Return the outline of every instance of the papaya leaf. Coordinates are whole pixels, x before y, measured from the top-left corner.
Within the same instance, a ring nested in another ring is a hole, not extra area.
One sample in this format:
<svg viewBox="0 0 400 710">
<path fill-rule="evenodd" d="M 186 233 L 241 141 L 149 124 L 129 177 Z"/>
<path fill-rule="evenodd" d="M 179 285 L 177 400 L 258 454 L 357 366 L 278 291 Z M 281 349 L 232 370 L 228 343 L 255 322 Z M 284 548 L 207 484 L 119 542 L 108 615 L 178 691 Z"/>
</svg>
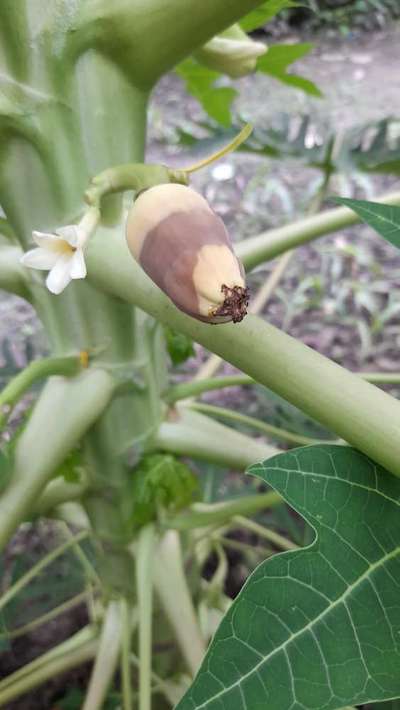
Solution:
<svg viewBox="0 0 400 710">
<path fill-rule="evenodd" d="M 156 519 L 162 510 L 173 514 L 191 503 L 198 493 L 198 481 L 195 475 L 187 465 L 168 454 L 151 454 L 143 457 L 132 473 L 132 494 L 133 506 L 132 521 L 134 528 L 138 528 Z"/>
<path fill-rule="evenodd" d="M 176 710 L 248 710 L 334 710 L 345 706 L 400 697 L 400 529 L 399 525 L 400 481 L 355 449 L 334 445 L 316 445 L 281 454 L 249 468 L 249 472 L 275 488 L 315 530 L 315 540 L 309 547 L 277 555 L 260 565 L 250 577 L 221 623 L 195 680 Z"/>
<path fill-rule="evenodd" d="M 257 69 L 275 78 L 284 83 L 299 89 L 309 94 L 317 97 L 321 97 L 322 93 L 316 85 L 311 81 L 303 77 L 287 73 L 288 66 L 310 52 L 313 47 L 311 43 L 300 43 L 298 44 L 289 44 L 275 45 L 269 48 L 266 54 L 259 58 L 257 62 Z"/>
<path fill-rule="evenodd" d="M 374 229 L 382 237 L 396 247 L 400 249 L 400 207 L 361 200 L 356 200 L 347 198 L 335 197 L 335 201 L 348 207 L 358 214 L 361 219 Z"/>
<path fill-rule="evenodd" d="M 268 0 L 257 8 L 243 17 L 239 24 L 245 32 L 250 32 L 266 24 L 283 9 L 296 7 L 299 4 L 290 0 Z"/>
<path fill-rule="evenodd" d="M 237 94 L 236 90 L 228 86 L 216 86 L 216 81 L 222 77 L 220 73 L 212 70 L 201 65 L 192 59 L 187 59 L 178 65 L 175 71 L 185 82 L 187 91 L 193 95 L 200 103 L 204 109 L 214 120 L 223 125 L 228 127 L 231 123 L 231 105 Z"/>
</svg>

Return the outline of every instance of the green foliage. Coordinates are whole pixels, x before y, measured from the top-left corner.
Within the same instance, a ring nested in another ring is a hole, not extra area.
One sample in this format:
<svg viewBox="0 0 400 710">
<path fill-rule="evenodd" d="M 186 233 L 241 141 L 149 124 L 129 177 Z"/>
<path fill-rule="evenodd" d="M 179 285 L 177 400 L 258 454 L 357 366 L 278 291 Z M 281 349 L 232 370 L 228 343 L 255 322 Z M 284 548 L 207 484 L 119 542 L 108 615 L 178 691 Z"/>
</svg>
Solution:
<svg viewBox="0 0 400 710">
<path fill-rule="evenodd" d="M 259 58 L 257 62 L 257 69 L 275 78 L 284 83 L 294 87 L 314 96 L 321 97 L 322 93 L 313 82 L 300 76 L 286 73 L 288 66 L 307 54 L 312 50 L 313 45 L 309 43 L 304 43 L 300 44 L 289 44 L 275 45 L 269 48 L 266 54 Z"/>
<path fill-rule="evenodd" d="M 193 59 L 186 59 L 178 65 L 175 71 L 185 82 L 187 91 L 195 97 L 209 116 L 223 126 L 228 127 L 232 124 L 231 111 L 232 104 L 238 92 L 230 86 L 220 85 L 225 75 L 199 64 Z M 272 76 L 278 80 L 314 96 L 321 96 L 321 93 L 314 83 L 305 78 L 286 73 L 288 66 L 306 54 L 312 49 L 313 45 L 308 43 L 289 45 L 276 45 L 269 48 L 266 54 L 257 60 L 257 69 Z"/>
<path fill-rule="evenodd" d="M 174 330 L 168 326 L 165 326 L 164 330 L 166 341 L 167 350 L 173 365 L 176 366 L 181 364 L 191 357 L 195 355 L 193 341 L 185 335 Z"/>
<path fill-rule="evenodd" d="M 396 247 L 400 249 L 400 207 L 387 205 L 368 201 L 343 198 L 335 198 L 335 201 L 349 207 L 360 216 L 361 219 L 373 228 L 385 239 Z"/>
<path fill-rule="evenodd" d="M 272 710 L 295 708 L 334 710 L 345 705 L 392 698 L 400 695 L 399 660 L 400 607 L 398 603 L 400 481 L 360 453 L 350 448 L 331 445 L 307 447 L 276 456 L 263 463 L 252 466 L 249 471 L 274 487 L 314 528 L 316 537 L 312 545 L 302 550 L 278 555 L 259 566 L 250 578 L 222 621 L 194 683 L 179 705 L 178 710 L 194 710 L 202 708 L 262 708 L 268 706 Z"/>
<path fill-rule="evenodd" d="M 296 7 L 299 4 L 290 0 L 267 0 L 267 1 L 244 17 L 240 22 L 240 25 L 247 33 L 261 27 L 267 23 L 279 12 L 284 9 Z"/>
<path fill-rule="evenodd" d="M 60 465 L 55 473 L 54 477 L 62 476 L 67 483 L 76 483 L 81 480 L 81 476 L 83 464 L 83 458 L 81 449 L 77 447 L 70 451 L 64 462 Z"/>
<path fill-rule="evenodd" d="M 236 90 L 230 87 L 216 85 L 217 80 L 221 78 L 221 74 L 199 64 L 194 59 L 188 59 L 178 65 L 176 69 L 177 74 L 184 80 L 187 91 L 193 95 L 200 103 L 206 112 L 216 121 L 222 125 L 229 126 L 231 122 L 231 106 L 233 101 L 237 94 Z"/>
<path fill-rule="evenodd" d="M 5 489 L 10 479 L 11 473 L 11 464 L 8 456 L 4 452 L 0 451 L 0 493 Z"/>
<path fill-rule="evenodd" d="M 383 26 L 395 18 L 400 16 L 400 8 L 398 0 L 305 0 L 299 10 L 288 11 L 292 17 L 292 23 L 296 24 L 297 15 L 301 13 L 300 20 L 307 24 L 307 31 L 322 31 L 328 28 L 345 36 L 354 31 L 372 31 L 376 29 L 382 30 Z M 304 12 L 306 6 L 310 9 L 310 13 Z"/>
<path fill-rule="evenodd" d="M 190 504 L 198 492 L 198 482 L 196 477 L 188 467 L 170 455 L 160 454 L 152 454 L 144 457 L 134 469 L 132 475 L 132 498 L 134 502 L 133 516 L 132 521 L 135 527 L 138 528 L 156 519 L 163 512 L 174 513 Z"/>
</svg>

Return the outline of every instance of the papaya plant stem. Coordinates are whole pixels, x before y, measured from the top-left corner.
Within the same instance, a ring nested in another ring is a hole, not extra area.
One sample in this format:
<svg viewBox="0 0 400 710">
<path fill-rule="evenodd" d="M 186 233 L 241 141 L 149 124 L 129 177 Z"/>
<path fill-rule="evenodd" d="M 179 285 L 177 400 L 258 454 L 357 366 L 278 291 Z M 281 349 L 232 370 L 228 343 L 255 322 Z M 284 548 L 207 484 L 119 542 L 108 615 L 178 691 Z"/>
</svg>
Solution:
<svg viewBox="0 0 400 710">
<path fill-rule="evenodd" d="M 263 432 L 275 438 L 283 440 L 295 445 L 311 445 L 319 443 L 332 443 L 332 440 L 324 441 L 294 433 L 269 424 L 258 419 L 229 409 L 204 403 L 189 403 L 190 409 L 205 414 L 225 419 L 245 425 Z"/>
<path fill-rule="evenodd" d="M 87 590 L 76 595 L 70 599 L 52 609 L 48 612 L 36 618 L 31 622 L 12 630 L 1 636 L 1 638 L 8 639 L 14 639 L 31 632 L 40 626 L 56 618 L 60 615 L 82 604 L 88 597 Z"/>
<path fill-rule="evenodd" d="M 361 222 L 360 218 L 348 208 L 341 207 L 325 211 L 318 214 L 306 217 L 294 223 L 267 231 L 257 236 L 249 238 L 237 245 L 236 250 L 246 269 L 250 270 L 262 263 L 272 259 L 286 251 L 307 243 L 317 238 Z M 388 193 L 374 199 L 374 201 L 392 205 L 400 205 L 400 191 Z"/>
<path fill-rule="evenodd" d="M 252 495 L 244 496 L 232 501 L 214 504 L 194 504 L 189 511 L 170 518 L 164 522 L 165 527 L 183 531 L 186 530 L 214 525 L 223 525 L 227 523 L 234 517 L 238 515 L 247 516 L 255 515 L 260 512 L 277 506 L 283 503 L 282 499 L 279 494 L 274 491 L 269 491 L 265 493 L 259 493 Z"/>
<path fill-rule="evenodd" d="M 157 543 L 154 525 L 146 525 L 139 533 L 136 551 L 136 576 L 138 607 L 139 631 L 139 710 L 151 710 L 151 679 L 152 657 L 152 624 L 153 602 L 153 573 L 155 548 Z"/>
<path fill-rule="evenodd" d="M 88 489 L 88 482 L 83 479 L 76 482 L 68 482 L 64 479 L 60 477 L 55 479 L 49 483 L 40 496 L 32 511 L 35 516 L 40 516 L 45 517 L 51 515 L 56 508 L 63 503 L 80 499 Z"/>
<path fill-rule="evenodd" d="M 261 0 L 192 0 L 185 0 L 182 6 L 182 0 L 143 0 L 134 3 L 119 0 L 112 3 L 107 0 L 96 0 L 96 2 L 84 3 L 83 9 L 74 24 L 74 53 L 79 56 L 88 46 L 97 50 L 97 42 L 103 53 L 111 57 L 114 63 L 122 65 L 134 85 L 151 89 L 159 78 L 217 34 L 223 31 L 257 6 L 261 4 Z M 91 23 L 95 12 L 102 21 L 94 40 Z M 111 22 L 113 29 L 112 34 L 103 29 L 108 27 Z"/>
<path fill-rule="evenodd" d="M 247 375 L 237 374 L 209 378 L 201 380 L 193 379 L 171 387 L 166 392 L 163 397 L 168 404 L 172 404 L 181 400 L 197 397 L 206 392 L 224 388 L 258 384 L 254 379 Z M 400 373 L 356 372 L 359 377 L 373 384 L 400 384 Z"/>
<path fill-rule="evenodd" d="M 119 600 L 111 600 L 106 609 L 97 650 L 96 657 L 89 684 L 82 710 L 99 710 L 102 708 L 117 665 L 121 646 L 122 626 L 121 604 Z"/>
<path fill-rule="evenodd" d="M 0 610 L 14 598 L 32 579 L 39 574 L 50 564 L 72 546 L 88 537 L 88 531 L 82 531 L 51 551 L 22 576 L 4 593 L 0 599 Z"/>
<path fill-rule="evenodd" d="M 152 443 L 154 447 L 169 452 L 239 469 L 243 469 L 258 460 L 263 460 L 276 454 L 279 450 L 268 444 L 255 440 L 248 436 L 232 429 L 210 418 L 191 410 L 187 407 L 178 407 L 170 413 L 169 418 L 160 425 Z"/>
<path fill-rule="evenodd" d="M 122 598 L 121 603 L 122 629 L 121 658 L 122 697 L 123 705 L 123 710 L 133 710 L 132 683 L 130 661 L 131 648 L 132 620 L 131 607 L 126 598 Z"/>
<path fill-rule="evenodd" d="M 0 429 L 5 423 L 15 405 L 28 389 L 37 381 L 53 375 L 75 376 L 82 368 L 82 361 L 80 355 L 72 355 L 64 357 L 50 357 L 33 361 L 13 378 L 0 393 Z"/>
<path fill-rule="evenodd" d="M 259 536 L 273 543 L 277 547 L 285 551 L 298 549 L 298 546 L 294 543 L 278 533 L 243 516 L 238 515 L 233 517 L 231 521 L 233 525 L 237 524 L 239 526 L 247 529 L 255 533 Z"/>
<path fill-rule="evenodd" d="M 201 634 L 199 625 L 188 586 L 183 564 L 180 540 L 178 533 L 170 529 L 162 538 L 157 551 L 157 563 L 154 567 L 153 574 L 155 590 L 179 645 L 182 655 L 191 674 L 195 676 L 204 657 L 206 648 L 205 642 Z"/>
</svg>

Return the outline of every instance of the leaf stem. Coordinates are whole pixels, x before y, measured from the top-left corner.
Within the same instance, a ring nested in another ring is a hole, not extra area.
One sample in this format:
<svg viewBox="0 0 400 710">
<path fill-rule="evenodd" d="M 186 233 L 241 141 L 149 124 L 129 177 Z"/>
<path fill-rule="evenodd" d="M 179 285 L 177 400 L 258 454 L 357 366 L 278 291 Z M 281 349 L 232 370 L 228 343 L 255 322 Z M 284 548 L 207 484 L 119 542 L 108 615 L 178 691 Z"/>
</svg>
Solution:
<svg viewBox="0 0 400 710">
<path fill-rule="evenodd" d="M 131 612 L 131 607 L 127 599 L 123 598 L 121 602 L 122 628 L 121 659 L 122 694 L 123 710 L 133 710 L 132 683 L 130 662 L 131 650 L 132 619 Z"/>
<path fill-rule="evenodd" d="M 153 442 L 154 447 L 176 454 L 210 462 L 243 470 L 256 461 L 266 459 L 278 453 L 278 449 L 268 444 L 254 440 L 250 437 L 222 424 L 211 418 L 191 410 L 187 407 L 180 407 L 173 411 L 170 418 L 161 424 Z"/>
<path fill-rule="evenodd" d="M 32 621 L 24 625 L 10 631 L 3 635 L 5 639 L 14 639 L 29 633 L 38 627 L 56 618 L 60 615 L 78 606 L 87 599 L 89 592 L 85 591 L 78 594 L 52 609 L 48 612 L 36 618 Z"/>
<path fill-rule="evenodd" d="M 253 428 L 263 432 L 271 436 L 291 443 L 294 445 L 300 445 L 304 446 L 325 443 L 332 443 L 332 440 L 324 441 L 294 433 L 269 424 L 258 419 L 241 413 L 230 410 L 230 409 L 203 403 L 190 403 L 189 409 L 205 414 L 218 417 L 239 423 Z"/>
<path fill-rule="evenodd" d="M 0 429 L 5 423 L 15 405 L 28 389 L 37 381 L 53 375 L 73 376 L 82 370 L 82 363 L 80 355 L 74 355 L 65 357 L 51 357 L 33 361 L 13 378 L 0 393 Z"/>
<path fill-rule="evenodd" d="M 0 611 L 7 604 L 36 576 L 42 572 L 45 568 L 66 551 L 77 543 L 88 537 L 88 531 L 82 531 L 51 551 L 22 576 L 4 593 L 0 599 Z"/>
<path fill-rule="evenodd" d="M 222 157 L 235 150 L 244 142 L 245 142 L 250 135 L 253 129 L 251 124 L 247 123 L 234 139 L 222 148 L 204 159 L 190 166 L 183 168 L 185 173 L 192 173 L 205 167 L 222 158 Z"/>
<path fill-rule="evenodd" d="M 39 685 L 59 674 L 76 667 L 91 659 L 95 655 L 98 642 L 94 635 L 94 629 L 86 627 L 73 636 L 31 662 L 0 681 L 0 707 Z"/>
<path fill-rule="evenodd" d="M 232 524 L 236 524 L 249 530 L 271 542 L 277 547 L 286 551 L 299 549 L 297 545 L 291 541 L 272 530 L 261 525 L 252 520 L 240 515 L 238 515 L 233 517 Z"/>
<path fill-rule="evenodd" d="M 81 499 L 84 494 L 88 489 L 88 482 L 83 474 L 77 482 L 67 482 L 63 477 L 58 477 L 51 481 L 46 487 L 35 504 L 33 514 L 42 517 L 51 516 L 56 508 L 64 503 Z"/>
<path fill-rule="evenodd" d="M 90 582 L 100 586 L 101 582 L 95 568 L 82 549 L 79 543 L 74 537 L 69 527 L 65 521 L 60 521 L 59 523 L 64 535 L 71 543 L 72 549 L 76 557 L 79 561 L 84 572 Z"/>
<path fill-rule="evenodd" d="M 171 387 L 166 392 L 163 398 L 169 404 L 173 404 L 176 402 L 198 396 L 206 392 L 231 387 L 250 385 L 258 385 L 258 382 L 248 375 L 240 374 L 206 378 L 202 380 L 193 379 Z M 358 376 L 367 381 L 374 384 L 400 384 L 400 373 L 396 372 L 392 373 L 366 372 L 355 372 Z"/>
<path fill-rule="evenodd" d="M 213 525 L 222 525 L 231 521 L 231 519 L 238 515 L 247 516 L 254 515 L 262 511 L 276 506 L 282 504 L 282 499 L 280 495 L 274 491 L 270 491 L 246 496 L 227 502 L 212 504 L 194 504 L 189 511 L 168 519 L 165 523 L 165 526 L 177 530 L 189 530 L 195 528 Z"/>
<path fill-rule="evenodd" d="M 117 665 L 121 646 L 122 626 L 121 604 L 119 600 L 111 600 L 108 605 L 105 614 L 95 661 L 82 710 L 99 710 L 103 705 Z"/>
<path fill-rule="evenodd" d="M 152 656 L 152 624 L 153 602 L 153 566 L 156 541 L 154 525 L 148 525 L 140 530 L 136 553 L 137 576 L 137 587 L 139 627 L 139 710 L 151 710 L 151 678 Z"/>
<path fill-rule="evenodd" d="M 101 414 L 113 395 L 115 387 L 115 380 L 103 370 L 91 368 L 70 379 L 55 377 L 48 380 L 39 397 L 26 425 L 17 441 L 13 458 L 14 465 L 10 481 L 0 497 L 0 548 L 4 546 L 26 514 L 31 514 L 34 504 L 59 465 L 63 462 L 70 451 Z"/>
<path fill-rule="evenodd" d="M 157 563 L 154 567 L 154 585 L 161 604 L 173 630 L 182 654 L 188 668 L 193 676 L 197 673 L 205 653 L 205 642 L 201 634 L 198 622 L 184 571 L 180 539 L 178 533 L 170 529 L 163 537 L 157 551 Z"/>
</svg>

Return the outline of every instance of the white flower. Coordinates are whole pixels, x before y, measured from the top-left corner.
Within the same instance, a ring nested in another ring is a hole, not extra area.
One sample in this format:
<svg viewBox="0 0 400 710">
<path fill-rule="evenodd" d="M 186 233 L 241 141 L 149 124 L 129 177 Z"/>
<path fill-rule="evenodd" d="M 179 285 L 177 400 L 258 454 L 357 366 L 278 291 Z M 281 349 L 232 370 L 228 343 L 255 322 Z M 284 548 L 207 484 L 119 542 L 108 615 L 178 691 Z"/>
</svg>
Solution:
<svg viewBox="0 0 400 710">
<path fill-rule="evenodd" d="M 87 232 L 78 225 L 69 225 L 55 230 L 55 234 L 33 231 L 33 238 L 38 247 L 25 253 L 21 259 L 22 263 L 28 267 L 43 270 L 50 270 L 45 284 L 53 294 L 60 294 L 73 279 L 85 278 L 87 272 L 84 257 L 83 249 L 88 237 Z"/>
</svg>

